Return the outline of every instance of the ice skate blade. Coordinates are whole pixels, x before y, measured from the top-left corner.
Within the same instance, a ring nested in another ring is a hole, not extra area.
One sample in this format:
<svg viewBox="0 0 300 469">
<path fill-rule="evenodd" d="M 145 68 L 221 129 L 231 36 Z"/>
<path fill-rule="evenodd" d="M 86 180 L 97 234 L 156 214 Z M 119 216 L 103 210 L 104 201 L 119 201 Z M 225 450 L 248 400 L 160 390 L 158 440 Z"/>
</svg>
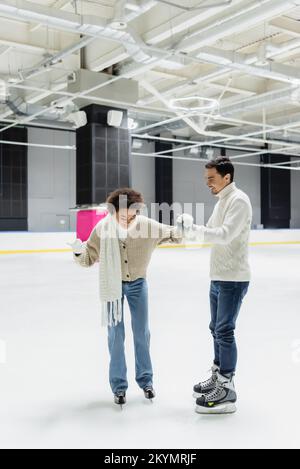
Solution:
<svg viewBox="0 0 300 469">
<path fill-rule="evenodd" d="M 146 401 L 147 401 L 152 404 L 154 404 L 154 399 L 152 399 L 145 397 Z"/>
<path fill-rule="evenodd" d="M 226 403 L 228 404 L 223 404 L 215 407 L 213 408 L 208 408 L 196 405 L 196 413 L 204 415 L 216 415 L 229 414 L 233 414 L 237 412 L 237 408 L 235 404 L 231 403 Z"/>
<path fill-rule="evenodd" d="M 126 406 L 127 402 L 120 404 L 122 403 L 119 403 L 115 402 L 115 406 L 121 410 L 123 410 L 123 407 Z"/>
</svg>

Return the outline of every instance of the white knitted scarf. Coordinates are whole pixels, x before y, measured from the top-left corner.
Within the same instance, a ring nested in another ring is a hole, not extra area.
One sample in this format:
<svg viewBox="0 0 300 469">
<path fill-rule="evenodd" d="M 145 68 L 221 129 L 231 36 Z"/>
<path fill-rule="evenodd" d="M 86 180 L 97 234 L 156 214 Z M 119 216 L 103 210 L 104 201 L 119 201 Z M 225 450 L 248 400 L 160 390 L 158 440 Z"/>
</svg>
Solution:
<svg viewBox="0 0 300 469">
<path fill-rule="evenodd" d="M 121 258 L 118 235 L 118 228 L 116 220 L 112 215 L 108 215 L 104 220 L 100 222 L 101 226 L 100 237 L 101 241 L 100 246 L 100 297 L 102 312 L 102 325 L 105 327 L 109 326 L 110 327 L 117 326 L 122 320 L 122 277 Z"/>
</svg>

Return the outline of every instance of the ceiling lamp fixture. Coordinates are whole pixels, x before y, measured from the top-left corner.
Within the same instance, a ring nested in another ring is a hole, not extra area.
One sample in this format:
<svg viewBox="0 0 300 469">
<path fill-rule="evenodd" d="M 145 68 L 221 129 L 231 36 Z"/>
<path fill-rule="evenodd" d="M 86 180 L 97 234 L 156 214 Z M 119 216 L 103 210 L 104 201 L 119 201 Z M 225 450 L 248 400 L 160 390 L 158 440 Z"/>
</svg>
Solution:
<svg viewBox="0 0 300 469">
<path fill-rule="evenodd" d="M 206 156 L 208 160 L 212 160 L 214 157 L 214 149 L 212 148 L 207 148 L 206 152 Z"/>
<path fill-rule="evenodd" d="M 127 22 L 121 19 L 115 19 L 110 23 L 110 27 L 115 30 L 119 30 L 122 31 L 126 29 L 127 29 Z"/>
<path fill-rule="evenodd" d="M 138 122 L 136 121 L 132 118 L 128 118 L 128 129 L 131 130 L 136 130 L 138 127 Z"/>
<path fill-rule="evenodd" d="M 194 156 L 199 154 L 200 148 L 199 146 L 195 146 L 190 149 L 190 154 Z"/>
<path fill-rule="evenodd" d="M 141 140 L 134 139 L 132 143 L 132 148 L 135 150 L 141 150 L 143 146 L 143 141 Z"/>
<path fill-rule="evenodd" d="M 190 97 L 178 98 L 170 100 L 170 108 L 178 111 L 189 112 L 187 113 L 193 112 L 197 113 L 198 112 L 204 112 L 211 111 L 219 109 L 219 102 L 215 99 L 201 97 L 195 96 Z"/>
</svg>

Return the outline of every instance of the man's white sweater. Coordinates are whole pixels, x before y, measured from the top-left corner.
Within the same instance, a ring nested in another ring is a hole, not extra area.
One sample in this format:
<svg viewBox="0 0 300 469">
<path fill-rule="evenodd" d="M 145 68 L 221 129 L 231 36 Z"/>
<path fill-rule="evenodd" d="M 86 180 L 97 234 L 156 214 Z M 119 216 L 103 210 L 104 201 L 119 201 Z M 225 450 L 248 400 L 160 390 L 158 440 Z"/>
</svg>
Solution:
<svg viewBox="0 0 300 469">
<path fill-rule="evenodd" d="M 234 182 L 223 189 L 218 195 L 219 200 L 209 221 L 206 227 L 197 227 L 198 234 L 204 242 L 213 244 L 211 256 L 211 279 L 214 281 L 227 281 L 246 282 L 250 281 L 251 277 L 249 262 L 249 241 L 252 219 L 252 207 L 249 197 L 243 192 L 237 188 Z"/>
</svg>

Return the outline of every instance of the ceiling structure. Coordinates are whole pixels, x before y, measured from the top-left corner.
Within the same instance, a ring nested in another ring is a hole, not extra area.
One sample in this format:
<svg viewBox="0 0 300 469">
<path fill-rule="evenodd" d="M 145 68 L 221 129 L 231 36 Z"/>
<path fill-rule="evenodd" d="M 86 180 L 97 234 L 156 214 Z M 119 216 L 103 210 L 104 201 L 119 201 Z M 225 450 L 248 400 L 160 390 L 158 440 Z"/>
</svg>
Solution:
<svg viewBox="0 0 300 469">
<path fill-rule="evenodd" d="M 72 114 L 85 104 L 93 102 L 110 106 L 128 108 L 134 123 L 133 137 L 135 141 L 162 139 L 174 144 L 173 152 L 162 152 L 161 156 L 196 160 L 208 158 L 204 150 L 212 148 L 227 148 L 237 164 L 257 165 L 257 156 L 268 154 L 287 154 L 286 164 L 271 164 L 281 169 L 300 170 L 300 0 L 171 0 L 31 0 L 0 0 L 0 141 L 5 130 L 16 125 L 31 125 L 73 129 Z M 138 96 L 133 100 L 122 88 L 124 80 L 134 80 L 138 85 Z M 91 71 L 93 79 L 74 91 L 79 70 Z M 112 87 L 118 87 L 118 95 L 108 92 Z M 157 153 L 145 155 L 136 151 L 135 155 L 156 157 Z"/>
</svg>

